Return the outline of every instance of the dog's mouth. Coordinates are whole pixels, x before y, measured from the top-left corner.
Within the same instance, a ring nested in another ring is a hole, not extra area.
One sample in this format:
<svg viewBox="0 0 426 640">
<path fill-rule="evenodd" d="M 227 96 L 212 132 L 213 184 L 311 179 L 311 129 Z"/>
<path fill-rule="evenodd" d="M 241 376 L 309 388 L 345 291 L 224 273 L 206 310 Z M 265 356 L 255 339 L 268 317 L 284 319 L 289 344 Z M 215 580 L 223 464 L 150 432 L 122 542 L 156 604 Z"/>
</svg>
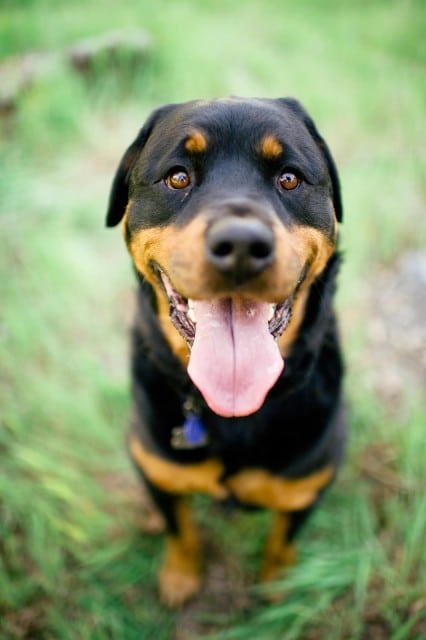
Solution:
<svg viewBox="0 0 426 640">
<path fill-rule="evenodd" d="M 196 331 L 197 317 L 196 310 L 197 302 L 191 299 L 185 298 L 175 290 L 166 274 L 160 270 L 159 273 L 169 301 L 171 319 L 176 328 L 191 348 L 195 339 Z M 247 301 L 247 313 L 250 317 L 251 309 L 257 305 L 268 305 L 268 329 L 271 335 L 275 340 L 284 332 L 288 325 L 292 314 L 292 309 L 293 295 L 279 304 L 267 303 L 259 303 Z M 220 302 L 228 301 L 232 306 L 232 298 L 225 299 Z"/>
<path fill-rule="evenodd" d="M 169 301 L 171 320 L 190 348 L 188 373 L 212 410 L 225 417 L 250 415 L 260 408 L 268 392 L 275 383 L 283 369 L 284 363 L 277 344 L 277 339 L 287 327 L 291 318 L 293 295 L 279 304 L 230 298 L 210 300 L 194 300 L 185 298 L 176 291 L 167 275 L 160 269 L 159 274 Z"/>
</svg>

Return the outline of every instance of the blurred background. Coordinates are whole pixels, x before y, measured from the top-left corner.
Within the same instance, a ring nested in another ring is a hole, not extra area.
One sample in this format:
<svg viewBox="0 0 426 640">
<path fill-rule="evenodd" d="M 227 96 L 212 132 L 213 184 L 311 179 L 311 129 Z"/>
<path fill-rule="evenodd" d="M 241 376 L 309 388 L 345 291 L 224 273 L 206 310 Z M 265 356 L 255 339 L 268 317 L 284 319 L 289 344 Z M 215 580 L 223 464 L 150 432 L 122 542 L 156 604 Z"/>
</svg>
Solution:
<svg viewBox="0 0 426 640">
<path fill-rule="evenodd" d="M 356 4 L 347 0 L 245 0 L 122 0 L 0 0 L 0 637 L 7 639 L 170 639 L 208 638 L 418 640 L 426 637 L 426 328 L 426 37 L 426 4 L 421 0 L 373 0 Z M 302 536 L 300 563 L 276 588 L 286 596 L 280 603 L 268 606 L 250 586 L 255 580 L 268 517 L 234 514 L 230 522 L 204 499 L 197 501 L 198 517 L 204 524 L 209 564 L 205 596 L 176 615 L 164 610 L 156 600 L 155 575 L 161 555 L 161 541 L 140 531 L 146 526 L 146 502 L 126 457 L 124 440 L 129 404 L 127 333 L 132 321 L 134 280 L 120 231 L 103 227 L 109 188 L 117 163 L 152 108 L 167 102 L 226 96 L 296 96 L 311 114 L 331 148 L 340 171 L 345 206 L 341 237 L 344 260 L 337 301 L 348 369 L 346 382 L 351 428 L 348 460 L 341 476 Z"/>
</svg>

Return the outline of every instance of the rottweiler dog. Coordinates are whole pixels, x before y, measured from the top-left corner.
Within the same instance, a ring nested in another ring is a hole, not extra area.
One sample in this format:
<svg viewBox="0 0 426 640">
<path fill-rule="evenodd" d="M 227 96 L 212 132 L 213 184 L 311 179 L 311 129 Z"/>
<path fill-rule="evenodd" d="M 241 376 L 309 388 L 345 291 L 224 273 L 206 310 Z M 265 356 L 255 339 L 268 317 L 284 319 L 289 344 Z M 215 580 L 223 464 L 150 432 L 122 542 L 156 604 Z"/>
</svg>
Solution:
<svg viewBox="0 0 426 640">
<path fill-rule="evenodd" d="M 231 98 L 166 105 L 154 111 L 123 156 L 113 181 L 107 216 L 108 227 L 120 223 L 138 278 L 138 308 L 132 336 L 133 409 L 129 439 L 129 452 L 166 524 L 166 549 L 159 575 L 160 598 L 170 606 L 179 606 L 195 595 L 202 585 L 201 540 L 190 512 L 190 494 L 203 493 L 221 501 L 272 510 L 273 516 L 260 575 L 263 581 L 275 580 L 283 568 L 295 562 L 294 536 L 335 476 L 344 452 L 345 420 L 341 388 L 343 366 L 334 310 L 332 304 L 340 258 L 336 240 L 342 213 L 339 177 L 328 147 L 302 106 L 294 99 L 245 99 Z"/>
</svg>

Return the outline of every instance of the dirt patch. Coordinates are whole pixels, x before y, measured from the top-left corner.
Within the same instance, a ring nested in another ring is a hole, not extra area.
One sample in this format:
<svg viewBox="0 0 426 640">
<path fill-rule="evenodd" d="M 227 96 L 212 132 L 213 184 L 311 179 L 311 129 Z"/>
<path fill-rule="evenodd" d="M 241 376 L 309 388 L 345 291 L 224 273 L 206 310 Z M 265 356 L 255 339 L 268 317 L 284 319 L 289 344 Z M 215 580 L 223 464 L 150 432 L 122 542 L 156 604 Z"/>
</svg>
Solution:
<svg viewBox="0 0 426 640">
<path fill-rule="evenodd" d="M 372 363 L 370 370 L 372 387 L 379 397 L 392 408 L 398 404 L 407 391 L 424 388 L 426 375 L 426 251 L 404 253 L 393 269 L 381 270 L 371 279 L 366 292 L 366 310 L 369 318 L 365 350 L 361 357 Z"/>
</svg>

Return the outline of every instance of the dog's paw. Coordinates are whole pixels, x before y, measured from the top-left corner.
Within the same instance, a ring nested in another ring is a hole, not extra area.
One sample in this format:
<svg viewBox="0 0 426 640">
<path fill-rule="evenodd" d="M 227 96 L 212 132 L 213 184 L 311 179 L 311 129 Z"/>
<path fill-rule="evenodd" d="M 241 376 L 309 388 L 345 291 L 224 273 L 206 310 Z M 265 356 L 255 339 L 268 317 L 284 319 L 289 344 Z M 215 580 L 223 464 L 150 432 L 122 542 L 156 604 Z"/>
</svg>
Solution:
<svg viewBox="0 0 426 640">
<path fill-rule="evenodd" d="M 170 567 L 165 566 L 160 573 L 159 578 L 159 589 L 161 602 L 165 605 L 172 608 L 177 608 L 182 606 L 194 597 L 200 590 L 202 583 L 201 575 L 198 571 L 190 572 L 182 572 Z"/>
<path fill-rule="evenodd" d="M 166 544 L 166 553 L 158 577 L 160 596 L 161 601 L 167 606 L 175 608 L 182 606 L 196 595 L 201 588 L 202 578 L 200 547 L 199 541 L 194 531 L 190 529 L 186 531 L 186 537 L 168 537 Z"/>
<path fill-rule="evenodd" d="M 283 546 L 280 550 L 273 553 L 266 552 L 260 575 L 260 581 L 263 583 L 273 582 L 278 580 L 282 575 L 285 569 L 294 565 L 297 560 L 297 547 L 291 543 Z"/>
<path fill-rule="evenodd" d="M 278 583 L 280 579 L 284 577 L 286 569 L 295 564 L 297 559 L 297 548 L 291 544 L 287 544 L 281 549 L 280 553 L 276 553 L 272 555 L 266 553 L 260 573 L 260 583 L 264 585 L 265 589 L 262 593 L 265 600 L 272 604 L 277 604 L 283 601 L 285 597 L 283 590 L 273 583 Z"/>
</svg>

